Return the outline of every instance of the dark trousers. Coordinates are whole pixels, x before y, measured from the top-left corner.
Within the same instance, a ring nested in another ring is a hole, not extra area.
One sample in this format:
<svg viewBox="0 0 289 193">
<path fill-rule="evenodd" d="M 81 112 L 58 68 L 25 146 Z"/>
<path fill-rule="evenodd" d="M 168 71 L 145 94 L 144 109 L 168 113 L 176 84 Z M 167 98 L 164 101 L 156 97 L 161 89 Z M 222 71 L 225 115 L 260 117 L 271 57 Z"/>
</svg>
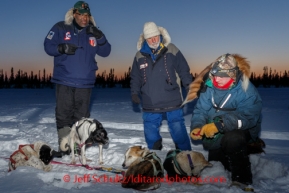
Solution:
<svg viewBox="0 0 289 193">
<path fill-rule="evenodd" d="M 245 130 L 232 130 L 234 131 L 227 132 L 223 137 L 221 141 L 221 148 L 213 150 L 209 150 L 208 160 L 211 161 L 219 161 L 224 165 L 227 170 L 227 166 L 228 164 L 226 160 L 226 155 L 231 155 L 241 151 L 246 153 L 247 151 L 247 144 L 250 140 L 251 139 L 249 131 Z"/>
<path fill-rule="evenodd" d="M 92 88 L 76 88 L 58 84 L 56 84 L 56 105 L 55 112 L 57 129 L 60 129 L 66 126 L 67 126 L 71 127 L 74 123 L 83 117 L 89 117 L 90 115 L 90 101 Z"/>
<path fill-rule="evenodd" d="M 249 158 L 247 150 L 247 144 L 251 138 L 248 130 L 234 130 L 226 133 L 223 137 L 221 141 L 221 148 L 214 150 L 209 150 L 209 154 L 208 159 L 210 161 L 220 161 L 226 169 L 232 172 L 232 181 L 237 181 L 246 184 L 251 184 L 252 182 L 251 164 Z"/>
</svg>

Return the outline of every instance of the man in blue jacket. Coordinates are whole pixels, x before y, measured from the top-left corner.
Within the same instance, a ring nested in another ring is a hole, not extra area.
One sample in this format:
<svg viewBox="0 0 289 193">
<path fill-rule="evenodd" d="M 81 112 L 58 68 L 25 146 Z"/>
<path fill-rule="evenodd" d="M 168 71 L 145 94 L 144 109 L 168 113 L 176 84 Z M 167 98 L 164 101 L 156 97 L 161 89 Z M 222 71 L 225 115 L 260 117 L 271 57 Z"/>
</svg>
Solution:
<svg viewBox="0 0 289 193">
<path fill-rule="evenodd" d="M 238 54 L 224 54 L 211 64 L 211 69 L 209 73 L 208 79 L 205 79 L 205 88 L 200 95 L 194 110 L 191 122 L 191 134 L 192 139 L 197 140 L 202 139 L 204 148 L 209 151 L 208 161 L 220 161 L 224 166 L 228 170 L 232 173 L 231 177 L 233 183 L 241 183 L 247 185 L 252 184 L 251 164 L 249 158 L 247 144 L 252 142 L 256 142 L 261 129 L 261 119 L 262 101 L 256 89 L 249 80 L 250 72 L 250 67 L 248 61 Z M 197 88 L 193 81 L 191 88 Z M 189 92 L 188 96 L 193 93 Z"/>
<path fill-rule="evenodd" d="M 139 93 L 142 99 L 143 118 L 145 139 L 149 149 L 154 149 L 158 150 L 162 149 L 162 138 L 160 135 L 160 128 L 164 113 L 167 119 L 170 133 L 177 149 L 186 150 L 191 150 L 191 146 L 188 134 L 184 123 L 183 112 L 181 105 L 183 100 L 181 86 L 180 80 L 186 89 L 192 81 L 192 77 L 190 73 L 190 69 L 184 57 L 180 51 L 175 45 L 171 43 L 171 39 L 166 29 L 158 26 L 153 22 L 146 22 L 144 26 L 143 32 L 140 37 L 137 46 L 138 51 L 135 56 L 132 66 L 130 83 L 132 100 L 135 103 L 140 103 Z"/>
<path fill-rule="evenodd" d="M 59 141 L 70 132 L 70 126 L 81 118 L 90 116 L 90 109 L 89 111 L 91 92 L 95 82 L 95 73 L 98 68 L 95 58 L 96 54 L 102 57 L 106 57 L 110 54 L 111 46 L 102 32 L 96 26 L 95 20 L 91 14 L 89 6 L 85 1 L 79 1 L 65 14 L 65 20 L 57 23 L 52 27 L 45 39 L 44 44 L 44 48 L 47 54 L 54 57 L 54 65 L 53 76 L 51 80 L 56 86 L 56 107 L 55 112 L 57 129 Z"/>
</svg>

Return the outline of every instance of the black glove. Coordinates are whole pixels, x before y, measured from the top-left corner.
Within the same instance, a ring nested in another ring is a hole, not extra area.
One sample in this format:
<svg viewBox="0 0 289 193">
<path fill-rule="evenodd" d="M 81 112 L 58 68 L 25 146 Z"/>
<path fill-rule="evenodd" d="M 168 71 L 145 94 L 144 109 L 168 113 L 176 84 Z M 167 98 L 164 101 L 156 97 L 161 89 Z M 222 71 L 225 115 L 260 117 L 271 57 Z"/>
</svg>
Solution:
<svg viewBox="0 0 289 193">
<path fill-rule="evenodd" d="M 62 54 L 73 55 L 75 54 L 75 52 L 78 48 L 76 45 L 68 43 L 61 43 L 63 44 L 59 44 L 58 47 L 58 52 Z"/>
<path fill-rule="evenodd" d="M 91 34 L 97 39 L 99 39 L 103 37 L 103 35 L 104 35 L 102 31 L 96 28 L 95 26 L 90 25 L 86 28 L 86 32 L 87 34 Z"/>
<path fill-rule="evenodd" d="M 140 104 L 140 99 L 138 95 L 139 94 L 132 94 L 132 99 L 133 103 L 138 104 Z"/>
</svg>

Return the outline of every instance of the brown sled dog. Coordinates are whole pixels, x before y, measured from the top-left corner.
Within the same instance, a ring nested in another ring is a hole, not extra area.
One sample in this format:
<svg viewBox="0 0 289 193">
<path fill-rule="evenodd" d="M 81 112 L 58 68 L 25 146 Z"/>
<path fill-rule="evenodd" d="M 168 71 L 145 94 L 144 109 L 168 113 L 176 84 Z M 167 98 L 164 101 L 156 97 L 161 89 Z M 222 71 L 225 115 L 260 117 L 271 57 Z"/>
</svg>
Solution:
<svg viewBox="0 0 289 193">
<path fill-rule="evenodd" d="M 163 178 L 164 171 L 161 160 L 156 154 L 155 152 L 150 152 L 148 148 L 143 148 L 140 146 L 133 146 L 128 149 L 125 154 L 125 159 L 122 165 L 124 168 L 128 168 L 125 173 L 124 178 L 122 182 L 122 188 L 132 188 L 138 190 L 147 190 L 147 189 L 159 187 L 160 183 L 160 178 Z"/>
<path fill-rule="evenodd" d="M 163 164 L 164 168 L 166 171 L 169 179 L 174 179 L 174 181 L 177 181 L 183 179 L 183 177 L 188 177 L 190 176 L 199 177 L 202 170 L 206 167 L 210 167 L 213 165 L 212 164 L 208 162 L 205 158 L 202 153 L 194 151 L 193 151 L 192 151 L 170 150 L 167 154 L 166 158 Z"/>
</svg>

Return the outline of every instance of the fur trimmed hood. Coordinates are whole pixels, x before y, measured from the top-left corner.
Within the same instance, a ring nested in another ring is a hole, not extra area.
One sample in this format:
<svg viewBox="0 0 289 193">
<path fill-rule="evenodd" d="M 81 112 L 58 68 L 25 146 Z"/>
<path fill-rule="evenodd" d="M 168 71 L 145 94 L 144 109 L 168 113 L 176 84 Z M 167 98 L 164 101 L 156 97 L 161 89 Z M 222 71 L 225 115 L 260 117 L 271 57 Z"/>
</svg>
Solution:
<svg viewBox="0 0 289 193">
<path fill-rule="evenodd" d="M 200 92 L 204 86 L 205 81 L 206 81 L 209 76 L 210 71 L 212 68 L 215 62 L 214 62 L 209 65 L 202 71 L 201 72 L 190 85 L 189 87 L 189 91 L 182 105 L 186 104 L 186 103 L 190 102 L 199 97 Z M 248 60 L 242 56 L 238 54 L 232 54 L 232 55 L 235 59 L 240 72 L 241 72 L 242 77 L 238 78 L 241 79 L 242 79 L 242 87 L 245 92 L 246 92 L 247 89 L 249 84 L 250 70 L 250 65 Z"/>
<path fill-rule="evenodd" d="M 74 17 L 73 16 L 73 9 L 75 8 L 70 8 L 72 9 L 69 9 L 65 15 L 65 20 L 64 20 L 66 25 L 71 25 L 73 21 Z M 93 16 L 90 16 L 90 21 L 95 27 L 96 25 L 96 23 Z"/>
<path fill-rule="evenodd" d="M 158 26 L 159 32 L 160 30 L 160 36 L 161 34 L 163 38 L 163 42 L 162 43 L 166 46 L 168 46 L 171 42 L 171 38 L 169 34 L 165 28 Z M 138 42 L 137 43 L 137 49 L 138 51 L 141 50 L 142 47 L 145 40 L 144 35 L 143 33 L 142 33 L 139 38 Z"/>
</svg>

